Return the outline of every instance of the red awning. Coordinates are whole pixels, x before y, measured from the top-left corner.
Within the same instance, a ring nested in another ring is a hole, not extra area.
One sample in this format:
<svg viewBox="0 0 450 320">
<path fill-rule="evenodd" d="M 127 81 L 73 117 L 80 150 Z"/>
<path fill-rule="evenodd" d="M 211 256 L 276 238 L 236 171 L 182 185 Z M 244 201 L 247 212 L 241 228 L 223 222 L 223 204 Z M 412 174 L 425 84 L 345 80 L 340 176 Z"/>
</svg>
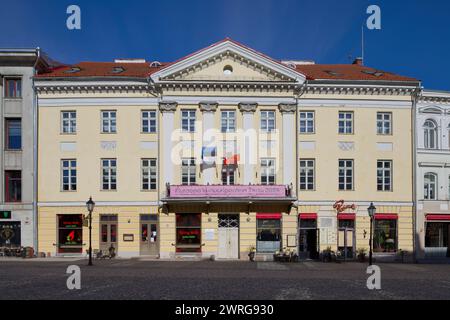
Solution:
<svg viewBox="0 0 450 320">
<path fill-rule="evenodd" d="M 427 214 L 426 216 L 426 220 L 429 221 L 437 221 L 435 220 L 444 221 L 450 221 L 450 214 Z"/>
<path fill-rule="evenodd" d="M 257 219 L 281 219 L 282 215 L 281 213 L 257 213 L 256 216 Z"/>
<path fill-rule="evenodd" d="M 398 215 L 396 214 L 390 214 L 382 213 L 384 214 L 379 213 L 381 214 L 375 214 L 375 219 L 378 220 L 396 220 L 398 219 Z"/>
<path fill-rule="evenodd" d="M 339 213 L 337 216 L 338 220 L 355 220 L 356 216 L 356 214 L 354 213 Z"/>
<path fill-rule="evenodd" d="M 299 216 L 300 219 L 317 219 L 317 213 L 300 213 Z"/>
</svg>

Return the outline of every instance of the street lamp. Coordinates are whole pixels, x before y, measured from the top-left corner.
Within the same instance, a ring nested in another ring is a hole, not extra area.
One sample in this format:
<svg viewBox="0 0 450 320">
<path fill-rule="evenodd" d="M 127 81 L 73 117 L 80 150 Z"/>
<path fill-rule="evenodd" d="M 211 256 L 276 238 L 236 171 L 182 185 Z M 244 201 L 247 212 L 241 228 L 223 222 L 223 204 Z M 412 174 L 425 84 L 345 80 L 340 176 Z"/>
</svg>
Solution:
<svg viewBox="0 0 450 320">
<path fill-rule="evenodd" d="M 95 203 L 92 199 L 92 197 L 91 196 L 87 202 L 86 201 L 86 206 L 89 213 L 89 217 L 88 215 L 89 221 L 89 261 L 88 265 L 90 266 L 94 265 L 92 263 L 92 213 L 94 209 L 95 205 Z"/>
<path fill-rule="evenodd" d="M 370 248 L 369 249 L 369 265 L 372 265 L 372 259 L 373 243 L 372 236 L 373 230 L 372 232 L 373 224 L 373 220 L 376 212 L 376 208 L 373 204 L 372 201 L 371 203 L 367 210 L 370 218 L 370 227 L 369 244 Z"/>
</svg>

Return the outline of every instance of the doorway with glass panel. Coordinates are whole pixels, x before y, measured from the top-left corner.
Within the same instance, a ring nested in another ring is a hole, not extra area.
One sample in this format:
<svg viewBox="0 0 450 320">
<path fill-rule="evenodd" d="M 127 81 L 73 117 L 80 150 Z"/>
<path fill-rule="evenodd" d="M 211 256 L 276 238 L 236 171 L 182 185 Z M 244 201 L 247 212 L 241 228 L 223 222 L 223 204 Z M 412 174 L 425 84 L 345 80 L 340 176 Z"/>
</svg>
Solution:
<svg viewBox="0 0 450 320">
<path fill-rule="evenodd" d="M 118 251 L 118 241 L 117 237 L 118 227 L 118 216 L 115 214 L 111 215 L 100 215 L 100 249 L 104 253 L 108 253 L 110 247 L 114 247 L 116 255 Z"/>
<path fill-rule="evenodd" d="M 159 245 L 158 222 L 158 218 L 156 214 L 144 214 L 140 216 L 140 255 L 155 256 L 159 255 Z"/>
</svg>

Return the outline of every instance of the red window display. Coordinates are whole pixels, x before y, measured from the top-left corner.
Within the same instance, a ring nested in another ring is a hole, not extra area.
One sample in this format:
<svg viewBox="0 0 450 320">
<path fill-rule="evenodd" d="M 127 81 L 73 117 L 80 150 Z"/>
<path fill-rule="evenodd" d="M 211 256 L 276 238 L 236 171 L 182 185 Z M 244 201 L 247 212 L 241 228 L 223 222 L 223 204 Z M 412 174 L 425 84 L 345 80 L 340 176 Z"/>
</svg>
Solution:
<svg viewBox="0 0 450 320">
<path fill-rule="evenodd" d="M 82 253 L 82 231 L 83 223 L 82 215 L 58 215 L 58 253 Z"/>
<path fill-rule="evenodd" d="M 201 214 L 176 214 L 176 252 L 201 252 Z"/>
</svg>

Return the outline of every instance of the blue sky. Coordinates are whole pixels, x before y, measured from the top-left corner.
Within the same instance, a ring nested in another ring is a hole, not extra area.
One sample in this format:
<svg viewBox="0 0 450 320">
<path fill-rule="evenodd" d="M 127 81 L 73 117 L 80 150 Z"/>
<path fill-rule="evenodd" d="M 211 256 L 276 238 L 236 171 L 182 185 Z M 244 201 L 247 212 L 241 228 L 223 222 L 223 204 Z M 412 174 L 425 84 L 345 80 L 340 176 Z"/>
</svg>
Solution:
<svg viewBox="0 0 450 320">
<path fill-rule="evenodd" d="M 115 58 L 144 58 L 150 61 L 172 61 L 228 36 L 276 59 L 307 59 L 322 63 L 351 63 L 350 57 L 359 56 L 361 51 L 361 26 L 367 18 L 366 9 L 370 4 L 380 5 L 382 17 L 382 30 L 366 30 L 365 65 L 421 79 L 427 89 L 450 90 L 450 23 L 448 19 L 450 12 L 450 0 L 395 0 L 377 1 L 355 0 L 316 0 L 312 1 L 294 0 L 75 0 L 17 0 L 11 1 L 1 0 L 0 20 L 3 26 L 0 35 L 0 47 L 40 47 L 56 60 L 68 63 L 83 61 L 111 61 Z M 66 8 L 72 4 L 80 5 L 82 15 L 82 29 L 74 31 L 66 29 Z"/>
</svg>

